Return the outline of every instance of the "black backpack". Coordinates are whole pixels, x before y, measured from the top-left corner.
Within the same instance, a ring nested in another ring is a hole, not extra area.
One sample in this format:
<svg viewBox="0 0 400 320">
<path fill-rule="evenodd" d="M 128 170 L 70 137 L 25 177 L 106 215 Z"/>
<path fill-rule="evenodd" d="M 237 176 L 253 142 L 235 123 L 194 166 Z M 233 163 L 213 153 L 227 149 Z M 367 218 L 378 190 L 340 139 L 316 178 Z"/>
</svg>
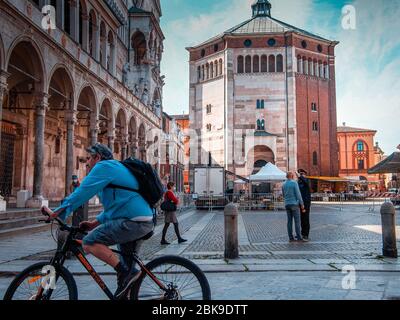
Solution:
<svg viewBox="0 0 400 320">
<path fill-rule="evenodd" d="M 151 208 L 155 208 L 162 198 L 164 193 L 163 186 L 160 179 L 158 174 L 154 168 L 150 164 L 134 158 L 129 158 L 121 162 L 135 177 L 137 179 L 139 186 L 138 190 L 126 187 L 116 185 L 112 184 L 108 185 L 107 188 L 120 189 L 137 192 L 147 201 Z"/>
</svg>

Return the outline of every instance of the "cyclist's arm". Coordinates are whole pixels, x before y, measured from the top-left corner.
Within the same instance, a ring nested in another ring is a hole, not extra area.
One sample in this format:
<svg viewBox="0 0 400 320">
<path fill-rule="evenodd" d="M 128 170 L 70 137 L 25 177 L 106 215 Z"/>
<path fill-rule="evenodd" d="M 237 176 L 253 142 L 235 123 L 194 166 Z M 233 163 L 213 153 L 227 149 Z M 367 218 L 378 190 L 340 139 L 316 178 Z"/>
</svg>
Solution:
<svg viewBox="0 0 400 320">
<path fill-rule="evenodd" d="M 90 172 L 87 177 L 83 180 L 81 184 L 72 194 L 65 198 L 61 206 L 54 210 L 55 213 L 59 215 L 61 219 L 65 219 L 69 216 L 77 209 L 82 205 L 88 201 L 105 188 L 113 180 L 113 176 L 110 173 L 110 169 L 106 162 L 106 161 L 97 163 L 94 167 Z"/>
</svg>

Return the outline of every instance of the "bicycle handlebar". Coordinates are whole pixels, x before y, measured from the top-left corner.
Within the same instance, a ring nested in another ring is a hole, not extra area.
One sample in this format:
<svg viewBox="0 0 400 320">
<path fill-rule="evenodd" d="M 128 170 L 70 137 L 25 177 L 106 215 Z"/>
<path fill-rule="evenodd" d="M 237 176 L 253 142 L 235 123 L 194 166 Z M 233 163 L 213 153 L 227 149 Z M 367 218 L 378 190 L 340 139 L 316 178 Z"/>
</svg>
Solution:
<svg viewBox="0 0 400 320">
<path fill-rule="evenodd" d="M 63 231 L 73 232 L 80 233 L 84 235 L 87 235 L 88 233 L 79 227 L 76 227 L 70 226 L 65 223 L 60 219 L 57 217 L 56 217 L 52 220 L 54 220 L 60 225 L 60 229 Z M 41 211 L 42 215 L 46 216 L 50 218 L 50 215 L 47 213 L 49 212 L 44 211 L 42 207 Z M 45 219 L 47 220 L 39 220 L 39 222 L 42 222 L 49 223 L 52 221 L 49 219 Z"/>
</svg>

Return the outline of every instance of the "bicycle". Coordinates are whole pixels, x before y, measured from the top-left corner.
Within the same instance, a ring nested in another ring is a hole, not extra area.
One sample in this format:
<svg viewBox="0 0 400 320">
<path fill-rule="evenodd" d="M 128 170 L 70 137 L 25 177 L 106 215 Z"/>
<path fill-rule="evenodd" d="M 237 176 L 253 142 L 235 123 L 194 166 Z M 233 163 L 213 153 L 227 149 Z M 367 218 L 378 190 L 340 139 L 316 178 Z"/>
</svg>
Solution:
<svg viewBox="0 0 400 320">
<path fill-rule="evenodd" d="M 82 241 L 76 238 L 79 234 L 88 234 L 78 227 L 70 226 L 66 224 L 58 218 L 54 219 L 60 225 L 60 230 L 69 232 L 65 242 L 55 254 L 50 263 L 42 262 L 34 264 L 23 271 L 14 279 L 5 293 L 4 300 L 78 300 L 78 291 L 76 283 L 72 274 L 64 265 L 68 253 L 71 251 L 110 300 L 115 300 L 114 296 L 99 275 L 86 258 L 82 245 Z M 178 256 L 162 256 L 151 261 L 146 266 L 134 251 L 129 257 L 141 268 L 141 276 L 130 286 L 124 300 L 140 300 L 144 299 L 155 300 L 181 300 L 185 299 L 196 300 L 211 300 L 211 293 L 208 281 L 201 269 L 195 264 L 189 260 Z M 154 234 L 153 230 L 147 235 L 135 241 L 144 241 L 150 239 Z M 117 250 L 112 251 L 127 258 L 129 256 Z M 38 220 L 42 222 L 51 223 L 47 220 Z M 182 283 L 178 282 L 181 275 Z"/>
</svg>

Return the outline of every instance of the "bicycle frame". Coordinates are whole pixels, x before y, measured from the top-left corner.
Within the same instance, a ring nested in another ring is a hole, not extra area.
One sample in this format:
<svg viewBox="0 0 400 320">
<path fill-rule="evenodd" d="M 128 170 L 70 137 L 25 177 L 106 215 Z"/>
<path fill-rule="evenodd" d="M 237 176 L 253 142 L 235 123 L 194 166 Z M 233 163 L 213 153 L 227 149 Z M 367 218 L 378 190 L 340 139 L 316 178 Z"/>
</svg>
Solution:
<svg viewBox="0 0 400 320">
<path fill-rule="evenodd" d="M 74 255 L 88 272 L 93 279 L 110 300 L 115 300 L 114 296 L 97 272 L 87 259 L 82 247 L 82 241 L 74 238 L 75 234 L 79 232 L 78 229 L 74 229 L 65 225 L 61 225 L 61 230 L 65 229 L 69 231 L 68 236 L 64 244 L 61 249 L 56 252 L 55 256 L 51 259 L 50 265 L 56 268 L 59 266 L 63 266 L 68 252 L 72 252 Z M 142 272 L 146 273 L 158 286 L 163 291 L 167 292 L 167 289 L 162 282 L 160 282 L 154 274 L 146 268 L 144 264 L 136 254 L 137 253 L 133 253 L 132 257 L 134 262 L 138 264 Z M 41 297 L 43 293 L 43 288 L 40 286 L 37 297 Z M 124 256 L 128 256 L 117 250 L 111 250 L 115 253 Z M 48 296 L 51 296 L 52 290 L 49 290 Z M 58 279 L 57 275 L 56 282 Z"/>
</svg>

